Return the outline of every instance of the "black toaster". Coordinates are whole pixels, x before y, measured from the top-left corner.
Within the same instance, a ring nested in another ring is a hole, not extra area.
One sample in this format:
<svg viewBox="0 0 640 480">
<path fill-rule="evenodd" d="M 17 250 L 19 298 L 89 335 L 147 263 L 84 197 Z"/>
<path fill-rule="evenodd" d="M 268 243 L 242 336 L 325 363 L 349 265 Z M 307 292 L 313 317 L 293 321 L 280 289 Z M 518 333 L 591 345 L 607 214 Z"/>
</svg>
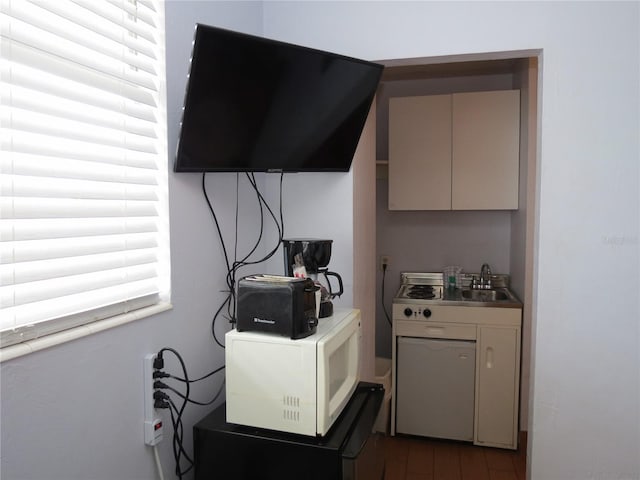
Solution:
<svg viewBox="0 0 640 480">
<path fill-rule="evenodd" d="M 240 331 L 253 331 L 277 334 L 294 339 L 300 339 L 315 333 L 318 321 L 316 313 L 316 292 L 318 288 L 311 279 L 269 275 L 250 275 L 239 280 L 237 292 L 236 329 Z"/>
</svg>

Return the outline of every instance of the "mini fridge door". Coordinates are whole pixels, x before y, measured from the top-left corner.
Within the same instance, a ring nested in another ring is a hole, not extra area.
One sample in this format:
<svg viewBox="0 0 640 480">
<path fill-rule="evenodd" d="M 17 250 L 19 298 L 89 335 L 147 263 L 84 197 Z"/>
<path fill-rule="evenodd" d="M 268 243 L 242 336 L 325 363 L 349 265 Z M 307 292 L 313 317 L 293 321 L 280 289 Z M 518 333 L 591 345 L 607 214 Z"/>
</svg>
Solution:
<svg viewBox="0 0 640 480">
<path fill-rule="evenodd" d="M 397 354 L 397 389 L 396 412 L 396 431 L 400 433 L 430 437 L 468 441 L 473 441 L 475 380 L 475 341 L 430 339 L 426 338 L 398 337 Z"/>
</svg>

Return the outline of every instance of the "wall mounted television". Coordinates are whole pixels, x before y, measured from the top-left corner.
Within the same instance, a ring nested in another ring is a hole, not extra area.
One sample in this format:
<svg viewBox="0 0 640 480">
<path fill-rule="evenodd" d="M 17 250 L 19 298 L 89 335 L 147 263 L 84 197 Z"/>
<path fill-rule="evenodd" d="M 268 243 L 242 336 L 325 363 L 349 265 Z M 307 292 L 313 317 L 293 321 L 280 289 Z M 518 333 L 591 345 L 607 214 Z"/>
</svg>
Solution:
<svg viewBox="0 0 640 480">
<path fill-rule="evenodd" d="M 177 151 L 174 166 L 175 172 L 307 172 L 348 171 L 384 67 L 380 64 L 197 23 L 196 28 Z"/>
</svg>

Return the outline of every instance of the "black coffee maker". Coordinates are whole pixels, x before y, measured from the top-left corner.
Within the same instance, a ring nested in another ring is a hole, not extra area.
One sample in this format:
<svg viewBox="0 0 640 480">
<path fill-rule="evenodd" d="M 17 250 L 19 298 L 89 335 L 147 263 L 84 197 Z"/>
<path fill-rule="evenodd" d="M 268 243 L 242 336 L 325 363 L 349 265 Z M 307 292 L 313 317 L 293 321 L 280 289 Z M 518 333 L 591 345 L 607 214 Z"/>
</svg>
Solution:
<svg viewBox="0 0 640 480">
<path fill-rule="evenodd" d="M 303 267 L 307 274 L 320 288 L 321 295 L 320 299 L 319 318 L 330 317 L 333 313 L 333 304 L 331 300 L 340 296 L 343 292 L 343 286 L 342 279 L 339 274 L 330 271 L 326 268 L 331 257 L 332 240 L 312 239 L 293 239 L 283 240 L 284 250 L 284 259 L 285 275 L 293 276 Z M 338 284 L 338 292 L 333 291 L 329 277 L 336 277 Z M 324 277 L 326 284 L 326 288 L 319 280 L 320 275 Z"/>
</svg>

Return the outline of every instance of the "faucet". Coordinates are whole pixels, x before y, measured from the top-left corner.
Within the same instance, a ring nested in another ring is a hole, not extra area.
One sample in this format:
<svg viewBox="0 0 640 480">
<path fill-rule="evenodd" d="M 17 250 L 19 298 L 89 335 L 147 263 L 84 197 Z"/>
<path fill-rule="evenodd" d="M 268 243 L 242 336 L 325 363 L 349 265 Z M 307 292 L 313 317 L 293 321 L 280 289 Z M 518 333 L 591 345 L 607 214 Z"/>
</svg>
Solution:
<svg viewBox="0 0 640 480">
<path fill-rule="evenodd" d="M 490 266 L 486 263 L 484 263 L 481 268 L 479 286 L 480 289 L 491 289 L 491 271 Z"/>
</svg>

